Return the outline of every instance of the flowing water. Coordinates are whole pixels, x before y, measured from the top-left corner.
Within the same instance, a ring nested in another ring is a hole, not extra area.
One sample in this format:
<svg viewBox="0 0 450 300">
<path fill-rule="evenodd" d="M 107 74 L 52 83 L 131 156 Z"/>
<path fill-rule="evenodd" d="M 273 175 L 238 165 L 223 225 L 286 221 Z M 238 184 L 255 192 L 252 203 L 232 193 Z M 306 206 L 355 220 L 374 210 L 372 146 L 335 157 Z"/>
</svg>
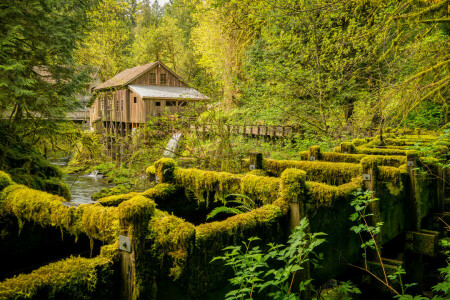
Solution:
<svg viewBox="0 0 450 300">
<path fill-rule="evenodd" d="M 98 171 L 95 171 L 90 174 L 86 175 L 69 174 L 64 176 L 64 180 L 70 188 L 71 194 L 71 202 L 79 204 L 94 203 L 91 197 L 94 193 L 99 192 L 103 188 L 111 186 L 103 177 Z M 67 166 L 70 156 L 66 156 L 58 159 L 52 163 L 61 167 Z"/>
<path fill-rule="evenodd" d="M 71 193 L 71 202 L 80 204 L 89 203 L 94 203 L 91 198 L 94 193 L 98 192 L 103 188 L 112 186 L 100 175 L 93 175 L 92 173 L 88 175 L 82 175 L 70 174 L 65 176 L 65 182 L 69 185 Z"/>
<path fill-rule="evenodd" d="M 180 133 L 175 133 L 171 138 L 166 146 L 166 147 L 163 153 L 163 156 L 166 157 L 174 158 L 175 157 L 175 153 L 182 134 Z"/>
</svg>

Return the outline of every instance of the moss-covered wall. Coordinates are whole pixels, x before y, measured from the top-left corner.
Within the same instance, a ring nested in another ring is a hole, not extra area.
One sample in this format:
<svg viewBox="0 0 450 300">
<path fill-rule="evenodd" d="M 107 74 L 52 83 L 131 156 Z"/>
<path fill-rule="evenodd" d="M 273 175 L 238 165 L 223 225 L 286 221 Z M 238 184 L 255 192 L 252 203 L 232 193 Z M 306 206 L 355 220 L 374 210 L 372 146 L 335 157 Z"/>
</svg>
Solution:
<svg viewBox="0 0 450 300">
<path fill-rule="evenodd" d="M 118 273 L 117 266 L 117 256 L 118 252 L 117 245 L 113 246 L 105 246 L 99 256 L 91 259 L 80 257 L 71 257 L 39 268 L 28 274 L 22 274 L 4 281 L 0 283 L 0 299 L 118 299 L 118 286 L 116 285 Z"/>
<path fill-rule="evenodd" d="M 20 224 L 26 221 L 38 224 L 43 227 L 49 226 L 59 228 L 73 235 L 77 236 L 81 233 L 85 233 L 90 238 L 110 243 L 114 242 L 117 238 L 119 228 L 118 215 L 118 211 L 116 207 L 104 207 L 99 204 L 87 204 L 76 207 L 69 207 L 64 205 L 65 199 L 61 197 L 49 194 L 45 192 L 34 190 L 22 185 L 10 185 L 3 190 L 0 197 L 0 215 L 6 214 L 14 216 L 18 219 Z"/>
<path fill-rule="evenodd" d="M 351 182 L 351 179 L 362 174 L 362 170 L 361 165 L 349 163 L 338 163 L 315 161 L 302 161 L 282 160 L 264 159 L 264 169 L 269 172 L 279 177 L 283 171 L 288 168 L 294 168 L 306 171 L 307 180 L 312 181 L 322 182 L 334 185 L 339 185 L 345 183 Z"/>
</svg>

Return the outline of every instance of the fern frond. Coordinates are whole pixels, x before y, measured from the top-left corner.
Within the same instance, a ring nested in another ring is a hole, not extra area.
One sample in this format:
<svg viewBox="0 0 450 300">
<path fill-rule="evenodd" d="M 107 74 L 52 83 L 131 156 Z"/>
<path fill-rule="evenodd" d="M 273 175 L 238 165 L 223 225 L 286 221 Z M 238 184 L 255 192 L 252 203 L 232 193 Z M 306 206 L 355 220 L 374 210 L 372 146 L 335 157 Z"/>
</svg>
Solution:
<svg viewBox="0 0 450 300">
<path fill-rule="evenodd" d="M 215 208 L 207 215 L 207 220 L 213 218 L 218 214 L 221 213 L 225 213 L 235 215 L 243 213 L 242 211 L 237 208 L 232 208 L 224 206 L 219 207 Z"/>
</svg>

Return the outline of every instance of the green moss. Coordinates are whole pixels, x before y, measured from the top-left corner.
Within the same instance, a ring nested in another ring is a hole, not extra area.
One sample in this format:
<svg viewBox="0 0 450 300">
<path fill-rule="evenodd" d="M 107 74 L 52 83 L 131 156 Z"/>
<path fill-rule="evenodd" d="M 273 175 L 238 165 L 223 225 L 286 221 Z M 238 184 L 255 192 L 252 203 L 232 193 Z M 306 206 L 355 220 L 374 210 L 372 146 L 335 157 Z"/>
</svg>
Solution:
<svg viewBox="0 0 450 300">
<path fill-rule="evenodd" d="M 121 203 L 132 198 L 137 195 L 139 195 L 139 193 L 135 192 L 130 192 L 132 193 L 118 195 L 114 195 L 106 197 L 101 198 L 96 201 L 101 204 L 103 206 L 117 206 Z"/>
<path fill-rule="evenodd" d="M 312 181 L 323 182 L 334 185 L 339 185 L 345 183 L 350 182 L 352 178 L 361 175 L 362 169 L 360 165 L 348 163 L 337 163 L 314 161 L 315 162 L 305 161 L 296 161 L 280 160 L 264 159 L 265 170 L 277 175 L 280 176 L 283 171 L 288 168 L 294 168 L 303 170 L 307 172 L 307 180 Z"/>
<path fill-rule="evenodd" d="M 364 139 L 353 139 L 352 142 L 353 145 L 357 147 L 358 146 L 360 146 L 367 143 L 368 142 Z"/>
<path fill-rule="evenodd" d="M 115 295 L 115 281 L 113 268 L 114 262 L 110 259 L 104 256 L 100 256 L 95 258 L 90 259 L 79 257 L 72 257 L 47 265 L 36 270 L 29 274 L 22 274 L 6 280 L 0 283 L 0 299 L 109 299 Z"/>
<path fill-rule="evenodd" d="M 361 164 L 365 167 L 370 168 L 375 164 L 379 166 L 392 166 L 397 167 L 401 165 L 406 163 L 406 158 L 405 156 L 383 155 L 367 155 L 362 159 L 361 160 Z"/>
<path fill-rule="evenodd" d="M 339 145 L 341 145 L 341 152 L 343 153 L 348 152 L 346 153 L 351 154 L 356 153 L 356 149 L 354 144 L 351 142 L 343 142 Z"/>
<path fill-rule="evenodd" d="M 316 209 L 322 207 L 331 207 L 338 199 L 343 198 L 350 198 L 353 192 L 362 187 L 362 176 L 353 179 L 352 182 L 335 187 L 323 183 L 313 182 L 306 182 L 307 194 L 308 202 Z"/>
<path fill-rule="evenodd" d="M 356 153 L 361 154 L 381 155 L 404 155 L 406 154 L 406 150 L 396 149 L 373 148 L 364 147 L 357 147 L 356 149 Z"/>
<path fill-rule="evenodd" d="M 124 228 L 128 225 L 133 224 L 142 224 L 149 220 L 152 215 L 154 214 L 156 205 L 154 201 L 147 198 L 141 195 L 138 195 L 122 203 L 118 207 L 121 224 L 125 225 Z"/>
<path fill-rule="evenodd" d="M 6 173 L 2 171 L 0 171 L 0 191 L 2 190 L 6 187 L 12 184 L 13 184 L 11 177 Z"/>
<path fill-rule="evenodd" d="M 175 185 L 164 183 L 160 183 L 154 187 L 149 189 L 142 193 L 140 194 L 151 199 L 155 201 L 156 202 L 161 202 L 166 201 L 174 197 L 175 197 L 176 193 L 177 193 L 177 189 Z"/>
<path fill-rule="evenodd" d="M 158 213 L 153 217 L 149 223 L 149 234 L 147 238 L 153 241 L 152 250 L 152 254 L 157 255 L 160 262 L 164 261 L 165 256 L 168 256 L 171 261 L 171 266 L 169 270 L 169 274 L 174 280 L 179 279 L 182 274 L 195 239 L 195 228 L 192 224 L 172 215 Z"/>
<path fill-rule="evenodd" d="M 346 154 L 335 152 L 326 152 L 322 153 L 322 160 L 328 162 L 338 162 L 355 163 L 359 163 L 361 159 L 366 155 L 364 154 Z"/>
<path fill-rule="evenodd" d="M 304 199 L 305 184 L 306 176 L 306 172 L 298 169 L 289 168 L 284 171 L 281 175 L 281 185 L 282 197 L 290 202 L 302 200 Z"/>
<path fill-rule="evenodd" d="M 202 224 L 196 227 L 196 246 L 202 245 L 204 241 L 209 241 L 208 245 L 213 242 L 216 244 L 215 248 L 220 251 L 223 247 L 232 244 L 236 244 L 233 240 L 235 241 L 243 237 L 243 232 L 253 229 L 258 226 L 271 226 L 271 223 L 276 223 L 282 215 L 282 211 L 278 206 L 272 205 L 266 205 L 250 212 L 237 215 L 230 217 L 223 221 Z M 208 251 L 211 249 L 204 249 L 204 251 Z"/>
<path fill-rule="evenodd" d="M 301 151 L 300 153 L 299 151 L 299 156 L 301 160 L 309 160 L 309 151 Z"/>
<path fill-rule="evenodd" d="M 263 176 L 268 176 L 267 172 L 261 169 L 257 169 L 253 170 L 247 173 L 248 175 Z"/>
<path fill-rule="evenodd" d="M 289 201 L 286 199 L 282 197 L 281 197 L 272 203 L 272 204 L 279 207 L 282 213 L 282 215 L 287 215 L 289 211 L 290 207 L 289 205 Z"/>
<path fill-rule="evenodd" d="M 69 186 L 64 182 L 58 178 L 53 177 L 53 178 L 48 179 L 44 180 L 44 190 L 52 194 L 61 196 L 67 200 L 71 200 L 70 190 Z"/>
<path fill-rule="evenodd" d="M 240 193 L 245 195 L 249 197 L 259 206 L 266 204 L 270 204 L 277 199 L 279 195 L 280 183 L 280 179 L 272 177 L 264 177 L 252 175 L 247 175 L 242 178 L 240 183 L 241 187 Z"/>
<path fill-rule="evenodd" d="M 146 172 L 150 181 L 154 181 L 155 179 L 156 173 L 156 169 L 154 165 L 150 166 L 146 169 Z"/>
<path fill-rule="evenodd" d="M 322 158 L 321 153 L 320 146 L 316 145 L 309 147 L 309 152 L 308 159 L 309 161 L 312 155 L 315 159 L 316 160 L 321 160 Z"/>
<path fill-rule="evenodd" d="M 115 195 L 119 195 L 127 193 L 129 193 L 131 189 L 132 188 L 130 184 L 119 184 L 119 185 L 109 188 L 102 188 L 99 192 L 95 193 L 90 197 L 94 200 L 95 200 Z"/>
<path fill-rule="evenodd" d="M 3 213 L 15 216 L 19 221 L 19 225 L 22 225 L 24 221 L 34 222 L 43 227 L 50 226 L 59 228 L 76 236 L 83 232 L 92 239 L 96 239 L 107 242 L 113 242 L 117 237 L 119 228 L 118 223 L 118 215 L 117 208 L 113 207 L 103 207 L 98 204 L 94 205 L 88 204 L 75 207 L 67 207 L 63 205 L 64 198 L 39 191 L 34 190 L 21 185 L 11 185 L 4 189 L 1 198 L 1 209 Z"/>
<path fill-rule="evenodd" d="M 155 169 L 155 176 L 158 176 L 159 180 L 159 182 L 170 182 L 173 178 L 173 173 L 175 169 L 177 164 L 176 163 L 172 158 L 162 158 L 160 159 L 154 163 Z"/>
<path fill-rule="evenodd" d="M 208 208 L 210 201 L 217 201 L 224 202 L 225 195 L 240 193 L 240 178 L 234 174 L 223 172 L 205 171 L 197 169 L 180 169 L 175 169 L 174 175 L 176 183 L 193 192 L 199 203 L 204 202 Z"/>
</svg>

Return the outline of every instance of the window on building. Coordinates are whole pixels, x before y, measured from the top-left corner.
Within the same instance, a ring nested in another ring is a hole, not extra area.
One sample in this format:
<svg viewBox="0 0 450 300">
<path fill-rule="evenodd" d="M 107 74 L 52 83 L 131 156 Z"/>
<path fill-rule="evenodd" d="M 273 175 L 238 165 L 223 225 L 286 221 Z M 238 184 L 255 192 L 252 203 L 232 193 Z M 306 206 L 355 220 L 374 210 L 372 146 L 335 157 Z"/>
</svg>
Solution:
<svg viewBox="0 0 450 300">
<path fill-rule="evenodd" d="M 176 104 L 177 106 L 176 101 L 166 101 L 166 106 L 176 106 Z"/>
<path fill-rule="evenodd" d="M 163 85 L 167 84 L 166 75 L 167 74 L 160 74 L 160 84 Z"/>
<path fill-rule="evenodd" d="M 152 84 L 156 84 L 156 74 L 154 73 L 150 73 L 149 76 L 149 83 Z"/>
<path fill-rule="evenodd" d="M 133 102 L 136 103 L 137 103 L 137 97 L 134 97 Z"/>
<path fill-rule="evenodd" d="M 178 101 L 178 106 L 186 106 L 187 104 L 187 102 L 185 101 Z"/>
<path fill-rule="evenodd" d="M 161 106 L 161 102 L 157 101 L 159 102 L 155 102 L 155 106 Z"/>
<path fill-rule="evenodd" d="M 116 100 L 115 105 L 116 103 L 115 108 L 115 110 L 118 111 L 119 109 L 119 100 Z"/>
<path fill-rule="evenodd" d="M 124 111 L 124 104 L 125 100 L 123 98 L 121 101 L 121 110 Z"/>
</svg>

